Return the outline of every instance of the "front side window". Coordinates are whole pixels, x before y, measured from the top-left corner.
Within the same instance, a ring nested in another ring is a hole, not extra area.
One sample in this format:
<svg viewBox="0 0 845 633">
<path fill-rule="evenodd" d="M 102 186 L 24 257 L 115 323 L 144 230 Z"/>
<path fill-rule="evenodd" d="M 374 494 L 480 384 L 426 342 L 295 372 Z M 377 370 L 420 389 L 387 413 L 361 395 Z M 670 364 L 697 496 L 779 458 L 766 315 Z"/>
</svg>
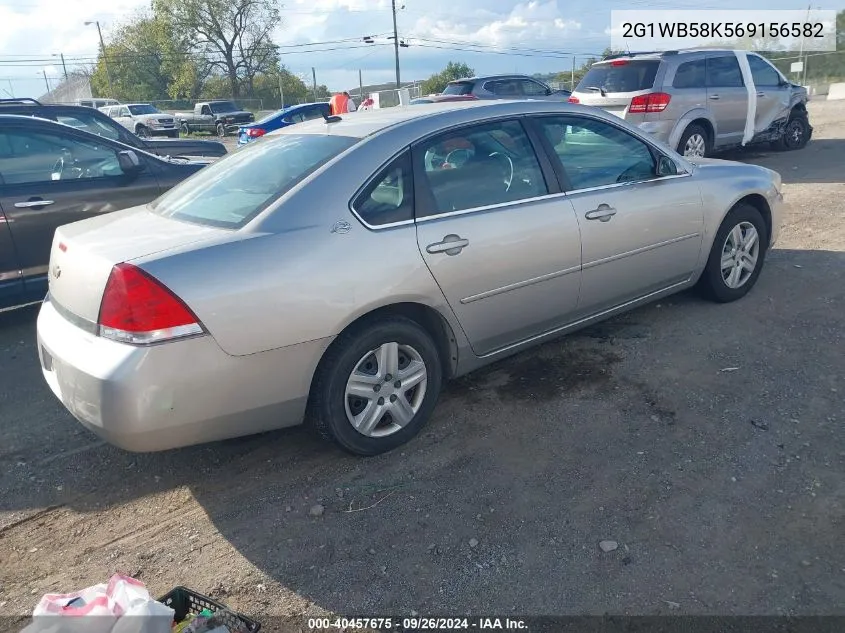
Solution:
<svg viewBox="0 0 845 633">
<path fill-rule="evenodd" d="M 103 146 L 98 143 L 50 133 L 12 130 L 0 133 L 0 176 L 6 185 L 112 177 L 123 176 L 116 153 L 112 148 Z"/>
<path fill-rule="evenodd" d="M 544 86 L 534 81 L 528 80 L 522 80 L 521 85 L 523 94 L 530 97 L 537 96 L 546 96 L 550 91 Z"/>
<path fill-rule="evenodd" d="M 706 59 L 701 59 L 680 64 L 677 69 L 672 84 L 673 88 L 683 89 L 694 88 L 706 88 Z"/>
<path fill-rule="evenodd" d="M 120 107 L 118 116 L 123 117 L 129 117 L 130 115 L 130 109 L 124 106 Z"/>
<path fill-rule="evenodd" d="M 406 152 L 395 160 L 378 174 L 353 202 L 353 207 L 363 221 L 372 226 L 379 226 L 413 219 L 413 186 L 410 153 Z"/>
<path fill-rule="evenodd" d="M 422 143 L 416 160 L 422 160 L 426 183 L 431 195 L 433 207 L 428 213 L 442 213 L 518 201 L 547 194 L 548 190 L 536 154 L 520 122 L 511 120 L 468 127 L 433 138 Z"/>
<path fill-rule="evenodd" d="M 755 86 L 766 87 L 779 87 L 781 82 L 780 74 L 768 63 L 763 59 L 755 55 L 748 55 L 747 57 Z"/>
<path fill-rule="evenodd" d="M 538 120 L 543 133 L 554 148 L 569 181 L 570 190 L 577 190 L 629 182 L 648 180 L 656 177 L 655 159 L 647 144 L 619 128 L 599 120 L 572 116 L 560 117 L 544 117 Z"/>
<path fill-rule="evenodd" d="M 163 216 L 198 224 L 234 229 L 243 226 L 285 193 L 320 167 L 356 143 L 358 139 L 346 136 L 300 135 L 289 134 L 264 139 L 259 143 L 251 143 L 202 170 L 166 193 L 150 205 L 152 211 Z"/>
<path fill-rule="evenodd" d="M 722 88 L 729 87 L 743 87 L 744 84 L 740 67 L 735 55 L 720 55 L 707 58 L 706 65 L 706 77 L 708 87 Z"/>
</svg>

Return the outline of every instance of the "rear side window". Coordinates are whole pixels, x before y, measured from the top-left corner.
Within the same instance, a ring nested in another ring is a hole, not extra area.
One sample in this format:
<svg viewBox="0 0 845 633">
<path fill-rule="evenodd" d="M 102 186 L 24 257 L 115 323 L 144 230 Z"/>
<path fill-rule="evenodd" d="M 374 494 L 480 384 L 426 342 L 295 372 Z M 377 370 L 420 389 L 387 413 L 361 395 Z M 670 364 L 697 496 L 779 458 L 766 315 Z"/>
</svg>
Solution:
<svg viewBox="0 0 845 633">
<path fill-rule="evenodd" d="M 706 74 L 708 87 L 743 87 L 744 84 L 740 67 L 735 55 L 722 55 L 707 58 L 707 69 Z"/>
<path fill-rule="evenodd" d="M 674 79 L 672 84 L 673 88 L 685 89 L 686 88 L 704 88 L 706 85 L 706 59 L 701 59 L 684 63 L 679 65 L 676 71 Z"/>
<path fill-rule="evenodd" d="M 358 139 L 344 136 L 310 135 L 291 135 L 263 139 L 259 142 L 250 144 L 202 170 L 166 193 L 150 205 L 152 211 L 163 216 L 198 224 L 233 229 L 243 226 L 289 190 L 323 165 L 356 143 Z"/>
<path fill-rule="evenodd" d="M 586 92 L 592 89 L 597 89 L 612 93 L 634 92 L 651 89 L 654 85 L 657 72 L 660 64 L 660 60 L 617 60 L 609 63 L 601 63 L 593 65 L 578 84 L 577 91 Z"/>
<path fill-rule="evenodd" d="M 57 114 L 56 120 L 61 123 L 113 140 L 121 140 L 121 136 L 117 129 L 110 124 L 108 119 L 104 120 L 99 116 L 86 112 L 82 113 L 78 112 L 74 112 L 71 114 L 67 113 Z M 114 126 L 119 126 L 115 122 Z"/>
<path fill-rule="evenodd" d="M 413 219 L 413 185 L 410 152 L 406 152 L 381 171 L 353 202 L 353 207 L 363 221 L 372 226 L 378 226 L 405 221 Z"/>
<path fill-rule="evenodd" d="M 442 94 L 455 95 L 466 95 L 472 93 L 473 86 L 473 82 L 455 82 L 447 84 L 447 85 Z"/>
</svg>

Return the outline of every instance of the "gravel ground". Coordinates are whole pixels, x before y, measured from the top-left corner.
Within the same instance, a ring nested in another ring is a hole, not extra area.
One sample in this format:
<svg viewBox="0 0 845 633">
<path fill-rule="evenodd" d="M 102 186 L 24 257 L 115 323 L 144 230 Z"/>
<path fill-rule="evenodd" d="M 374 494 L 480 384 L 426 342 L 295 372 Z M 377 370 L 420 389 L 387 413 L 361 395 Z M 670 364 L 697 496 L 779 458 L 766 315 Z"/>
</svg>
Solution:
<svg viewBox="0 0 845 633">
<path fill-rule="evenodd" d="M 103 444 L 71 419 L 42 382 L 34 342 L 34 309 L 0 315 L 0 615 L 21 616 L 30 612 L 41 593 L 83 588 L 120 571 L 140 577 L 157 596 L 182 583 L 259 617 L 329 611 L 350 614 L 464 613 L 535 614 L 845 614 L 845 437 L 843 433 L 845 298 L 845 106 L 834 101 L 810 103 L 815 138 L 805 150 L 785 154 L 739 152 L 728 157 L 766 165 L 783 173 L 790 210 L 781 239 L 752 294 L 737 303 L 716 306 L 684 293 L 503 362 L 449 385 L 425 433 L 399 452 L 364 460 L 342 454 L 299 429 L 154 455 L 132 455 Z"/>
</svg>

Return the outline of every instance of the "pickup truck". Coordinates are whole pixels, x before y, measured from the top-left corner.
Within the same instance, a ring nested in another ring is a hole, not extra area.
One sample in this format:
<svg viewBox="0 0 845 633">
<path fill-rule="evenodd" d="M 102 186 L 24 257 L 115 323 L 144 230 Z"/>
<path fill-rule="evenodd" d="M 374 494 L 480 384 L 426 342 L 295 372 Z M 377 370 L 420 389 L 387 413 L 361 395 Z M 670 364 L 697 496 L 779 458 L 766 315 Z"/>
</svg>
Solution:
<svg viewBox="0 0 845 633">
<path fill-rule="evenodd" d="M 216 132 L 219 137 L 225 137 L 228 132 L 236 130 L 240 124 L 255 122 L 253 113 L 241 110 L 233 101 L 212 101 L 197 103 L 192 113 L 177 113 L 173 116 L 179 123 L 181 131 L 186 134 L 195 131 L 203 131 Z"/>
<path fill-rule="evenodd" d="M 116 121 L 125 128 L 133 132 L 139 137 L 144 138 L 155 136 L 167 136 L 173 138 L 179 138 L 179 129 L 173 116 L 163 113 L 150 104 L 138 103 L 114 105 L 100 108 L 99 110 Z"/>
</svg>

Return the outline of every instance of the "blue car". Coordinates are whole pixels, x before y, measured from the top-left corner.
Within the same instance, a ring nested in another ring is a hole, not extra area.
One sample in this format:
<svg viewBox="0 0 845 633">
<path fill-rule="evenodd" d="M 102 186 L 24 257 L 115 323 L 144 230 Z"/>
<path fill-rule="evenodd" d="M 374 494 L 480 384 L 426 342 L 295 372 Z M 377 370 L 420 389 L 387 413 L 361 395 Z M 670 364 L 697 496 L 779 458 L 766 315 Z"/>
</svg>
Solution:
<svg viewBox="0 0 845 633">
<path fill-rule="evenodd" d="M 272 131 L 308 120 L 326 117 L 330 115 L 330 105 L 326 102 L 316 102 L 291 106 L 275 112 L 260 120 L 246 125 L 239 126 L 238 133 L 238 146 L 244 145 Z"/>
</svg>

